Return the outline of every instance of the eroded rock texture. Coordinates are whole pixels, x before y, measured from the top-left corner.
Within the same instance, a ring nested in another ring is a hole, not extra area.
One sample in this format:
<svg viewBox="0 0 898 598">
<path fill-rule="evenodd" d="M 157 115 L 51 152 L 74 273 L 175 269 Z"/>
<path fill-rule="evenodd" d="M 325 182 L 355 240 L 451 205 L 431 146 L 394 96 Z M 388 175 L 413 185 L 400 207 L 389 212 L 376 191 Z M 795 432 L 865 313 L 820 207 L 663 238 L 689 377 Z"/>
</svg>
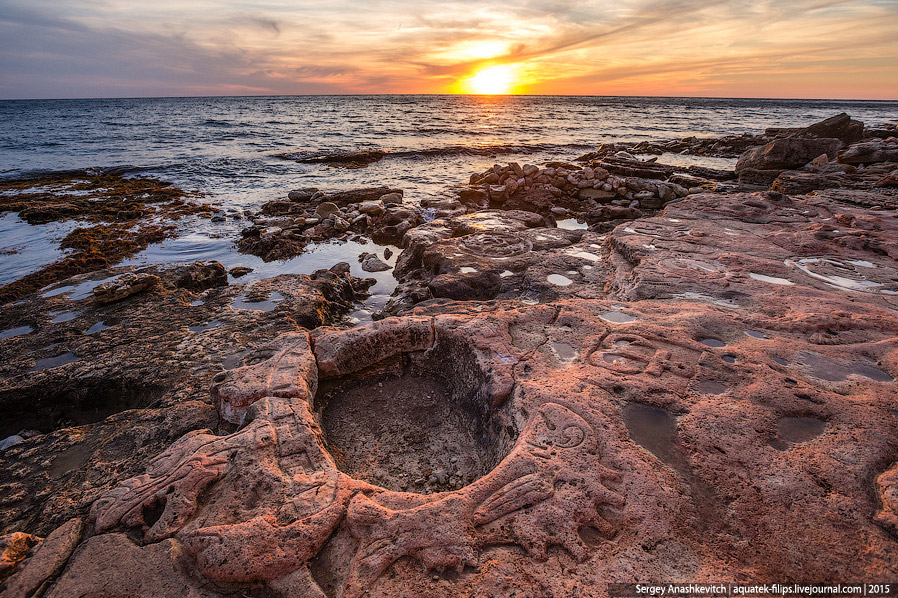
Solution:
<svg viewBox="0 0 898 598">
<path fill-rule="evenodd" d="M 208 391 L 216 376 L 242 365 L 254 348 L 267 356 L 268 342 L 278 336 L 337 321 L 368 286 L 365 281 L 322 270 L 313 275 L 290 275 L 231 286 L 220 263 L 202 263 L 151 268 L 137 276 L 126 267 L 75 277 L 50 288 L 28 302 L 6 306 L 0 316 L 0 329 L 9 335 L 0 341 L 5 359 L 0 364 L 0 404 L 5 414 L 0 436 L 18 435 L 24 440 L 0 452 L 3 483 L 0 487 L 0 531 L 9 532 L 26 529 L 43 537 L 72 516 L 86 515 L 93 501 L 118 482 L 140 472 L 152 458 L 184 434 L 199 428 L 218 428 L 219 418 Z M 153 276 L 155 284 L 111 303 L 103 286 Z"/>
</svg>

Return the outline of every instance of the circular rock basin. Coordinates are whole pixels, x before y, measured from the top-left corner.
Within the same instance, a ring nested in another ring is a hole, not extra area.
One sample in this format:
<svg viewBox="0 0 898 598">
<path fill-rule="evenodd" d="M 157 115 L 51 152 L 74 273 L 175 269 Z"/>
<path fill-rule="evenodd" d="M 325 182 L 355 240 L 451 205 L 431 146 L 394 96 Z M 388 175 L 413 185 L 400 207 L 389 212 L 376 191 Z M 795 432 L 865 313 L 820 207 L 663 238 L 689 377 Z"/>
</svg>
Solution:
<svg viewBox="0 0 898 598">
<path fill-rule="evenodd" d="M 461 380 L 447 379 L 445 374 L 460 371 L 445 359 L 406 357 L 373 375 L 351 376 L 321 383 L 315 401 L 315 408 L 325 434 L 326 445 L 341 471 L 353 477 L 390 490 L 425 494 L 456 490 L 478 479 L 490 471 L 505 457 L 513 442 L 510 433 L 497 425 L 492 425 L 488 406 Z"/>
</svg>

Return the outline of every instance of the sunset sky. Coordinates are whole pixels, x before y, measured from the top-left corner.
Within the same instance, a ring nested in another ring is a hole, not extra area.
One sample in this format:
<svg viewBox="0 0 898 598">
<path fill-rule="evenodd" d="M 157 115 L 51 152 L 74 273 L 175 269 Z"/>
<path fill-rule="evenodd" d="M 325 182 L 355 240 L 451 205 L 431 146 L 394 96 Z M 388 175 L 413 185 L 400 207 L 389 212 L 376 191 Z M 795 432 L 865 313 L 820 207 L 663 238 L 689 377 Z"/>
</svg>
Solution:
<svg viewBox="0 0 898 598">
<path fill-rule="evenodd" d="M 427 1 L 415 0 L 265 0 L 256 3 L 245 0 L 3 0 L 0 4 L 0 98 L 30 98 L 371 93 L 498 93 L 898 99 L 898 0 L 839 1 L 835 0 L 614 0 Z"/>
</svg>

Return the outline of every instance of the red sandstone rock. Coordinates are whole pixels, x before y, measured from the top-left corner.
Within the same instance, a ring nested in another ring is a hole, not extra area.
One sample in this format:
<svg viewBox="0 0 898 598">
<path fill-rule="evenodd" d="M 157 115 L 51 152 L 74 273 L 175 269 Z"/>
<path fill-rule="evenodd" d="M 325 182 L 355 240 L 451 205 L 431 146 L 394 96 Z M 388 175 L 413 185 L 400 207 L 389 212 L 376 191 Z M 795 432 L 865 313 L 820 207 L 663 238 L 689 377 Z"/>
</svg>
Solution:
<svg viewBox="0 0 898 598">
<path fill-rule="evenodd" d="M 397 268 L 410 285 L 428 285 L 439 276 L 494 272 L 523 258 L 511 295 L 500 300 L 423 300 L 406 315 L 354 328 L 282 329 L 246 357 L 246 365 L 219 377 L 211 390 L 222 415 L 241 424 L 229 433 L 195 429 L 180 436 L 138 475 L 104 477 L 91 491 L 88 537 L 72 554 L 69 531 L 60 527 L 19 570 L 47 584 L 47 596 L 337 596 L 607 596 L 611 581 L 892 581 L 898 573 L 897 416 L 894 400 L 898 386 L 898 225 L 894 192 L 841 188 L 794 197 L 777 192 L 690 195 L 655 216 L 621 224 L 605 235 L 549 229 L 541 216 L 510 213 L 448 218 L 412 230 Z M 17 492 L 3 506 L 28 498 L 24 481 L 40 453 L 30 439 L 8 450 L 14 457 L 3 471 L 17 471 Z M 332 283 L 316 287 L 321 294 L 336 293 L 338 271 L 320 275 Z M 247 299 L 269 299 L 271 287 L 241 289 Z M 269 331 L 298 310 L 278 309 L 280 318 L 265 322 Z M 99 459 L 90 453 L 85 470 L 96 472 Z"/>
</svg>

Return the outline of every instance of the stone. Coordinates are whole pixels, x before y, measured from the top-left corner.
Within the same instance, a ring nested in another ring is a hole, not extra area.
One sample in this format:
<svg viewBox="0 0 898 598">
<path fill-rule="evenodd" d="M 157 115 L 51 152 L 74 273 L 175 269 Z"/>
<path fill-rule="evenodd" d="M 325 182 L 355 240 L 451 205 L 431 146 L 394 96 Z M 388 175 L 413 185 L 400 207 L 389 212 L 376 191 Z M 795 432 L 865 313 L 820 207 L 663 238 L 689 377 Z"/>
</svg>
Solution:
<svg viewBox="0 0 898 598">
<path fill-rule="evenodd" d="M 845 145 L 860 141 L 864 136 L 864 123 L 852 119 L 844 112 L 804 128 L 785 129 L 781 128 L 769 128 L 765 130 L 765 136 L 805 136 L 821 138 L 837 138 Z"/>
<path fill-rule="evenodd" d="M 252 272 L 253 268 L 248 267 L 244 266 L 237 266 L 228 271 L 231 276 L 235 278 L 239 278 L 248 274 Z"/>
<path fill-rule="evenodd" d="M 84 514 L 99 494 L 146 467 L 148 462 L 176 439 L 195 429 L 217 428 L 221 420 L 208 390 L 220 373 L 241 368 L 271 349 L 270 342 L 279 336 L 341 321 L 366 295 L 366 289 L 375 282 L 321 269 L 311 275 L 291 275 L 209 288 L 197 294 L 178 285 L 186 272 L 203 272 L 207 264 L 153 266 L 147 271 L 161 279 L 153 294 L 139 294 L 126 301 L 99 305 L 89 297 L 73 300 L 64 295 L 31 297 L 26 303 L 5 307 L 0 315 L 0 330 L 11 328 L 23 321 L 41 324 L 29 335 L 1 341 L 6 357 L 0 365 L 0 408 L 6 415 L 0 423 L 2 437 L 29 429 L 42 432 L 0 452 L 0 534 L 23 530 L 44 537 L 71 518 Z M 110 269 L 69 279 L 63 283 L 72 287 L 132 271 L 131 267 Z M 77 360 L 31 371 L 39 360 L 69 353 Z M 64 309 L 81 314 L 76 319 L 50 325 L 51 314 Z M 99 323 L 100 332 L 84 334 Z M 213 270 L 227 276 L 220 264 Z M 64 339 L 62 347 L 46 348 Z"/>
<path fill-rule="evenodd" d="M 484 207 L 488 205 L 489 201 L 489 196 L 488 192 L 478 187 L 472 188 L 464 188 L 459 191 L 459 199 L 462 204 L 475 206 L 476 207 Z"/>
<path fill-rule="evenodd" d="M 739 157 L 735 167 L 737 173 L 749 168 L 757 170 L 791 169 L 802 166 L 823 154 L 834 157 L 842 146 L 842 142 L 838 139 L 830 138 L 777 138 L 762 146 L 747 151 Z"/>
<path fill-rule="evenodd" d="M 340 208 L 335 204 L 331 202 L 323 202 L 317 206 L 315 210 L 315 214 L 322 219 L 327 219 L 340 214 Z"/>
<path fill-rule="evenodd" d="M 23 532 L 14 532 L 0 536 L 0 583 L 4 582 L 28 556 L 33 547 L 38 546 L 43 539 Z"/>
<path fill-rule="evenodd" d="M 395 190 L 380 196 L 379 200 L 385 204 L 403 204 L 403 193 L 399 190 Z"/>
<path fill-rule="evenodd" d="M 371 238 L 377 243 L 384 244 L 401 245 L 406 232 L 420 225 L 423 221 L 421 215 L 413 208 L 402 206 L 397 206 L 386 209 L 383 215 L 374 222 L 371 233 Z"/>
<path fill-rule="evenodd" d="M 369 272 L 380 272 L 390 270 L 391 266 L 382 260 L 375 254 L 367 254 L 364 258 L 361 263 L 362 270 Z"/>
<path fill-rule="evenodd" d="M 380 216 L 384 211 L 384 200 L 379 200 L 377 201 L 371 201 L 361 202 L 359 205 L 359 212 L 373 216 Z"/>
<path fill-rule="evenodd" d="M 839 163 L 852 165 L 861 164 L 867 164 L 879 162 L 898 162 L 898 143 L 879 139 L 872 141 L 866 141 L 852 145 L 839 153 L 837 159 Z"/>
<path fill-rule="evenodd" d="M 70 520 L 52 532 L 37 548 L 33 550 L 33 554 L 17 572 L 5 582 L 3 590 L 0 594 L 0 598 L 8 598 L 20 596 L 32 596 L 48 582 L 59 574 L 82 539 L 85 525 L 81 519 L 76 518 Z"/>
<path fill-rule="evenodd" d="M 315 194 L 319 192 L 319 189 L 314 187 L 309 187 L 290 191 L 288 194 L 288 199 L 293 202 L 309 202 Z"/>
<path fill-rule="evenodd" d="M 92 291 L 95 301 L 100 304 L 106 304 L 122 300 L 136 294 L 144 292 L 156 286 L 160 281 L 159 277 L 151 274 L 143 273 L 127 273 L 112 281 L 98 285 Z"/>
</svg>

